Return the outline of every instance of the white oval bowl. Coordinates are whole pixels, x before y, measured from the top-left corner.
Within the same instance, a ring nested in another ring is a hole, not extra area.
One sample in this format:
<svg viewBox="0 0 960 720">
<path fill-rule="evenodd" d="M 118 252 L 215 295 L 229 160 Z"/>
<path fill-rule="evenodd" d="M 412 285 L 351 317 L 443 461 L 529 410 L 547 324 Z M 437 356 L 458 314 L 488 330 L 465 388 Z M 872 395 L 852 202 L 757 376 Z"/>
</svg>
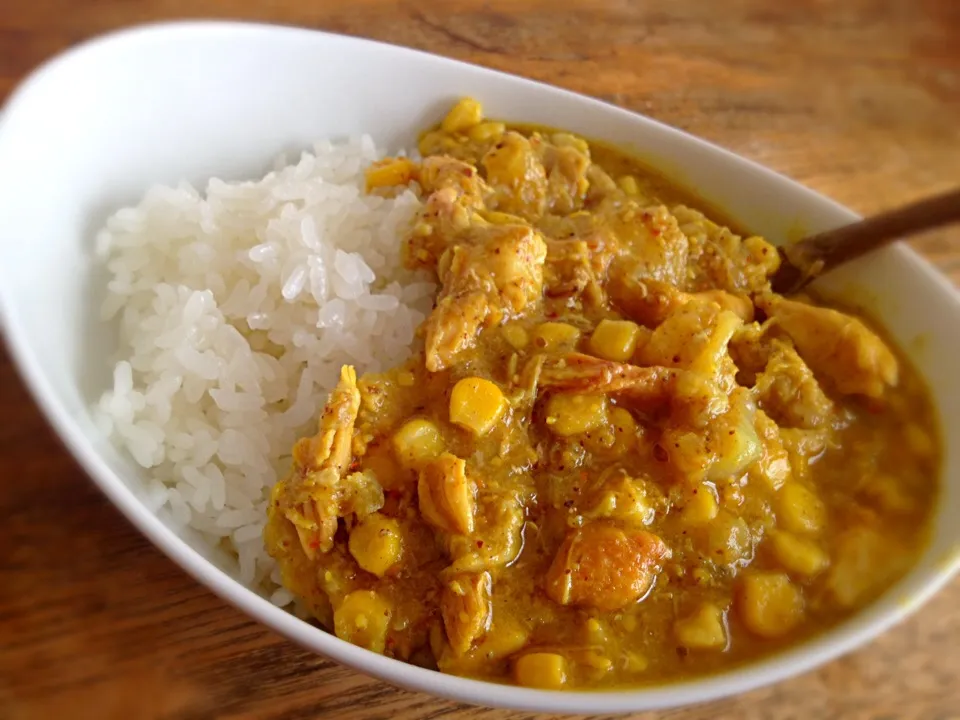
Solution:
<svg viewBox="0 0 960 720">
<path fill-rule="evenodd" d="M 8 346 L 30 390 L 63 441 L 106 495 L 158 548 L 225 600 L 294 641 L 339 662 L 399 686 L 473 704 L 556 713 L 604 714 L 685 705 L 741 692 L 803 672 L 855 648 L 906 616 L 939 589 L 957 569 L 960 527 L 949 520 L 960 516 L 960 375 L 953 367 L 960 300 L 950 284 L 908 248 L 897 245 L 835 273 L 821 288 L 878 316 L 927 379 L 936 400 L 945 451 L 941 496 L 930 545 L 911 572 L 873 604 L 834 629 L 786 651 L 718 675 L 633 690 L 558 693 L 498 685 L 432 672 L 362 650 L 295 618 L 235 581 L 230 564 L 183 533 L 177 534 L 142 504 L 138 487 L 145 473 L 100 435 L 91 420 L 90 405 L 109 382 L 108 354 L 115 346 L 114 333 L 97 319 L 104 274 L 91 260 L 94 231 L 111 210 L 136 201 L 152 183 L 199 182 L 212 175 L 233 179 L 260 175 L 279 151 L 302 148 L 321 138 L 367 132 L 382 146 L 396 148 L 413 144 L 418 130 L 437 120 L 454 99 L 467 93 L 481 99 L 490 116 L 563 128 L 630 149 L 754 231 L 779 242 L 798 227 L 814 232 L 854 220 L 857 215 L 796 183 L 726 151 L 651 120 L 604 103 L 530 81 L 411 50 L 308 30 L 230 23 L 180 23 L 131 29 L 83 44 L 42 66 L 11 96 L 0 122 L 0 311 Z"/>
</svg>

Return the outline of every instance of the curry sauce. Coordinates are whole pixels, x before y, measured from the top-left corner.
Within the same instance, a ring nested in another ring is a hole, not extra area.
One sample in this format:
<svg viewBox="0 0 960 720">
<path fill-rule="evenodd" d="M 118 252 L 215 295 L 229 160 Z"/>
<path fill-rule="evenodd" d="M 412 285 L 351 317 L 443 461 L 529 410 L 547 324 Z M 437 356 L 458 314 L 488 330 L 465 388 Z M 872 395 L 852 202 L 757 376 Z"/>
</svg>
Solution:
<svg viewBox="0 0 960 720">
<path fill-rule="evenodd" d="M 403 245 L 405 265 L 434 272 L 440 286 L 434 309 L 421 328 L 423 351 L 392 371 L 359 377 L 347 366 L 320 419 L 318 434 L 296 443 L 292 473 L 274 488 L 264 542 L 281 567 L 284 585 L 336 636 L 383 654 L 450 673 L 545 688 L 591 688 L 647 684 L 720 670 L 793 644 L 851 615 L 900 578 L 922 548 L 936 495 L 940 453 L 929 396 L 918 376 L 863 320 L 804 298 L 772 294 L 768 280 L 780 263 L 774 246 L 758 236 L 741 236 L 711 220 L 631 158 L 569 134 L 485 120 L 479 103 L 465 98 L 420 143 L 421 160 L 393 157 L 367 170 L 368 192 L 388 194 L 409 186 L 419 187 L 424 203 Z"/>
</svg>

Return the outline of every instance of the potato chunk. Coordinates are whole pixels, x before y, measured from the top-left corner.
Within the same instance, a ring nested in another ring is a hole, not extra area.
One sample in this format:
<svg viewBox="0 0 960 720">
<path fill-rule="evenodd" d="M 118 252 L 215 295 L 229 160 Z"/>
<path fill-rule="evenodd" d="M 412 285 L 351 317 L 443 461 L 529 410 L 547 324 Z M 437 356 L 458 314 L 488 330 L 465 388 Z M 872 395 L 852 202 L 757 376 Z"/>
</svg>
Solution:
<svg viewBox="0 0 960 720">
<path fill-rule="evenodd" d="M 517 683 L 526 687 L 545 689 L 558 689 L 564 686 L 567 680 L 566 661 L 564 657 L 555 653 L 539 652 L 526 654 L 517 659 L 514 665 L 514 677 Z"/>
<path fill-rule="evenodd" d="M 814 541 L 789 533 L 781 531 L 772 531 L 769 536 L 773 556 L 779 562 L 782 567 L 792 574 L 804 577 L 811 577 L 817 574 L 827 566 L 829 559 L 825 552 Z"/>
<path fill-rule="evenodd" d="M 592 607 L 606 611 L 619 609 L 637 601 L 647 592 L 659 570 L 660 562 L 670 555 L 670 551 L 659 537 L 643 530 L 626 531 L 605 522 L 595 521 L 575 530 L 562 543 L 547 573 L 546 580 L 546 593 L 557 604 Z"/>
<path fill-rule="evenodd" d="M 674 633 L 679 643 L 684 647 L 691 649 L 724 649 L 727 644 L 727 633 L 724 620 L 723 610 L 712 603 L 704 603 L 698 607 L 694 613 L 677 621 L 674 625 Z"/>
<path fill-rule="evenodd" d="M 781 489 L 778 496 L 777 518 L 784 528 L 795 533 L 816 533 L 824 527 L 826 511 L 823 503 L 812 490 L 797 482 L 792 482 L 784 485 Z"/>
<path fill-rule="evenodd" d="M 701 483 L 684 505 L 681 514 L 684 523 L 695 526 L 706 525 L 717 516 L 719 509 L 716 489 L 712 485 L 705 483 Z"/>
<path fill-rule="evenodd" d="M 372 590 L 359 590 L 348 594 L 334 612 L 334 631 L 337 637 L 369 650 L 382 654 L 385 647 L 387 633 L 392 615 L 391 603 Z"/>
<path fill-rule="evenodd" d="M 503 393 L 495 383 L 478 377 L 470 377 L 459 380 L 454 386 L 450 396 L 449 411 L 451 422 L 467 429 L 478 435 L 483 435 L 489 432 L 502 416 L 507 406 Z"/>
<path fill-rule="evenodd" d="M 388 159 L 372 164 L 365 172 L 365 188 L 368 193 L 378 188 L 406 185 L 416 176 L 417 168 L 416 164 L 408 158 L 401 157 Z"/>
<path fill-rule="evenodd" d="M 350 533 L 348 545 L 350 553 L 361 567 L 368 572 L 381 577 L 400 560 L 402 552 L 402 539 L 397 521 L 380 513 L 374 513 L 364 518 Z"/>
<path fill-rule="evenodd" d="M 427 521 L 438 528 L 452 533 L 469 534 L 473 532 L 476 501 L 475 496 L 475 484 L 466 477 L 465 461 L 449 453 L 444 453 L 421 471 L 418 484 L 418 496 L 420 512 Z"/>
<path fill-rule="evenodd" d="M 536 346 L 548 352 L 573 349 L 580 337 L 580 330 L 574 326 L 563 322 L 546 322 L 539 325 L 534 332 L 533 339 Z"/>
<path fill-rule="evenodd" d="M 756 635 L 765 638 L 775 638 L 784 635 L 794 628 L 801 620 L 804 612 L 803 601 L 800 591 L 790 580 L 786 574 L 773 572 L 752 572 L 742 577 L 739 584 L 737 600 L 739 615 L 747 629 Z"/>
<path fill-rule="evenodd" d="M 456 105 L 450 110 L 441 123 L 441 129 L 448 133 L 463 132 L 479 124 L 482 119 L 482 106 L 478 101 L 472 98 L 466 97 L 458 101 Z"/>
<path fill-rule="evenodd" d="M 586 395 L 559 393 L 550 397 L 546 404 L 546 423 L 552 432 L 562 437 L 568 437 L 585 433 L 598 429 L 607 422 L 607 401 L 603 395 Z"/>
</svg>

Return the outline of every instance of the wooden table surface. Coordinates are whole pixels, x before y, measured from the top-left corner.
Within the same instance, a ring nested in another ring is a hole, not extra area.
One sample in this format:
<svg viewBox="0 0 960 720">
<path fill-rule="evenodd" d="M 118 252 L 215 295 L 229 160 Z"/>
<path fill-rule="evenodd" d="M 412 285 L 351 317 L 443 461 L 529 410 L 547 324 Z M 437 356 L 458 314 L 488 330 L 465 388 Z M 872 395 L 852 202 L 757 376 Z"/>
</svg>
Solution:
<svg viewBox="0 0 960 720">
<path fill-rule="evenodd" d="M 133 23 L 180 17 L 235 17 L 304 25 L 407 45 L 531 77 L 620 104 L 720 143 L 866 213 L 949 187 L 960 179 L 960 3 L 955 0 L 675 0 L 651 1 L 465 0 L 392 2 L 388 0 L 48 0 L 0 0 L 0 99 L 37 63 L 84 38 Z M 470 708 L 395 689 L 303 651 L 224 604 L 147 543 L 98 492 L 48 429 L 4 354 L 0 357 L 0 717 L 5 718 L 362 718 L 522 718 L 530 715 Z M 802 677 L 712 705 L 637 718 L 865 718 L 943 720 L 960 717 L 960 584 L 958 580 L 908 621 L 858 652 Z M 960 232 L 928 236 L 915 244 L 955 280 L 960 282 Z"/>
</svg>

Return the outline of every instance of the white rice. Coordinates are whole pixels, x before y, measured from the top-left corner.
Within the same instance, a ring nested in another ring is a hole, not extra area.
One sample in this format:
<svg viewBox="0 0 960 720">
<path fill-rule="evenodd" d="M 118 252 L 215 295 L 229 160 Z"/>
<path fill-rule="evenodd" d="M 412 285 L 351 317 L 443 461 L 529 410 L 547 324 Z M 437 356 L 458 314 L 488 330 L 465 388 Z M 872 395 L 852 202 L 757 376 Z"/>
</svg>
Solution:
<svg viewBox="0 0 960 720">
<path fill-rule="evenodd" d="M 97 237 L 97 250 L 112 275 L 101 317 L 120 324 L 120 346 L 111 389 L 103 394 L 94 412 L 103 430 L 149 472 L 144 494 L 152 509 L 199 533 L 203 541 L 235 555 L 241 581 L 266 593 L 278 606 L 291 603 L 291 594 L 277 587 L 278 575 L 261 541 L 269 489 L 286 470 L 295 438 L 315 430 L 316 418 L 344 363 L 356 364 L 359 372 L 384 370 L 411 354 L 415 329 L 427 313 L 435 287 L 428 279 L 401 269 L 400 240 L 420 203 L 413 190 L 391 200 L 363 194 L 363 169 L 380 156 L 369 136 L 341 144 L 320 143 L 295 164 L 281 167 L 256 182 L 227 183 L 213 178 L 203 195 L 189 185 L 152 188 L 137 207 L 118 210 Z"/>
</svg>

